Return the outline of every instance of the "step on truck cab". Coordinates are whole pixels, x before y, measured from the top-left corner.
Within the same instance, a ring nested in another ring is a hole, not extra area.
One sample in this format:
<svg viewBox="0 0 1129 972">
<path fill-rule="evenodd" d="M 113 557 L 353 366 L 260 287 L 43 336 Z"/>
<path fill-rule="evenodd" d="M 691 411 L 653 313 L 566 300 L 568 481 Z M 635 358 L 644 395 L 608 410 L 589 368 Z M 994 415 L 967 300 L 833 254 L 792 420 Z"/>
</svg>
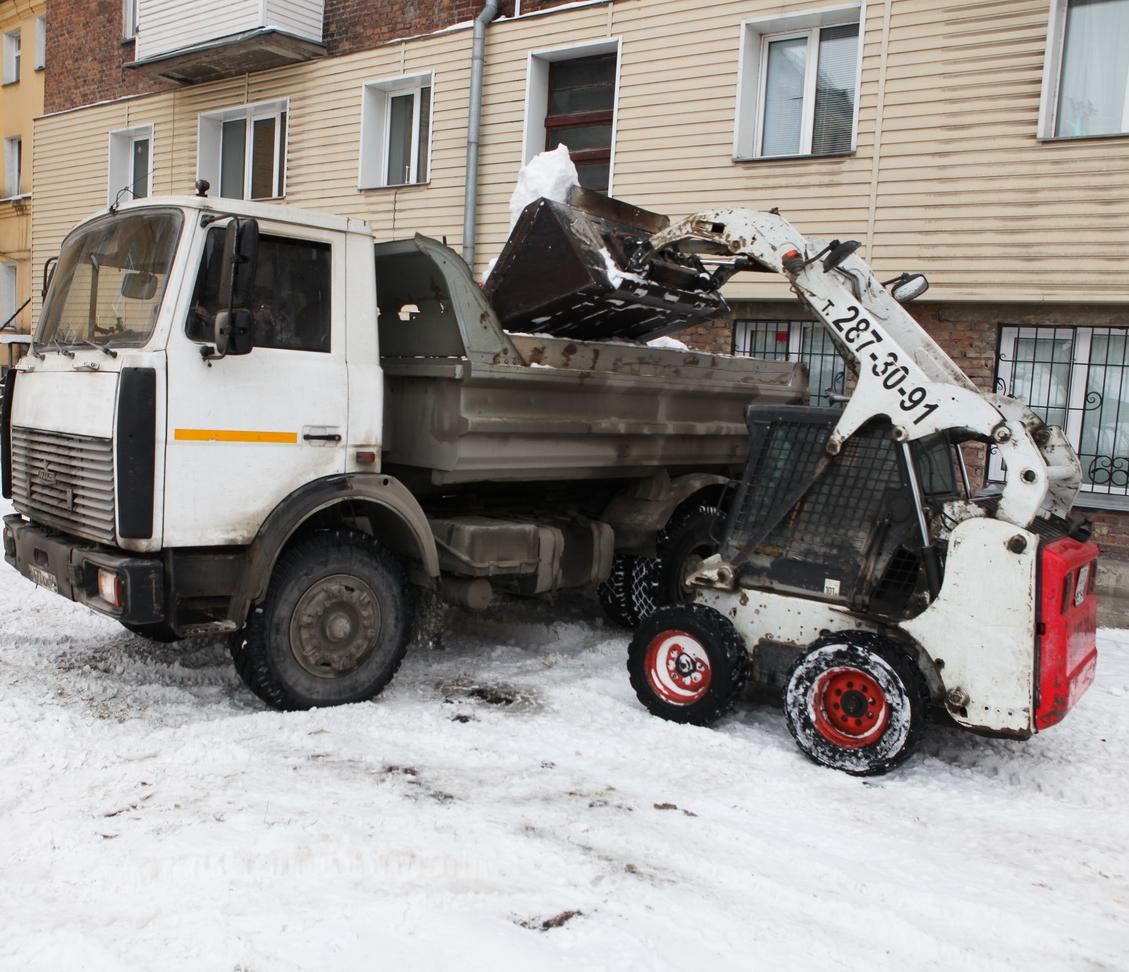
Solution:
<svg viewBox="0 0 1129 972">
<path fill-rule="evenodd" d="M 16 509 L 4 522 L 5 557 L 32 582 L 120 621 L 135 633 L 165 641 L 210 632 L 230 634 L 234 661 L 246 684 L 272 706 L 293 708 L 370 699 L 393 677 L 413 628 L 413 591 L 432 589 L 450 601 L 481 608 L 496 589 L 527 595 L 602 583 L 604 605 L 622 622 L 639 620 L 623 581 L 642 564 L 680 578 L 712 543 L 695 511 L 713 508 L 746 459 L 745 406 L 750 403 L 789 405 L 806 399 L 805 373 L 800 366 L 542 334 L 508 332 L 461 260 L 445 246 L 424 238 L 378 243 L 365 223 L 343 217 L 233 200 L 180 197 L 131 201 L 85 220 L 66 237 L 51 277 L 29 354 L 7 374 L 2 416 L 3 492 Z M 652 296 L 652 310 L 631 319 L 647 336 L 677 326 L 681 300 Z M 708 290 L 709 274 L 679 258 L 681 286 Z M 613 289 L 609 271 L 596 266 L 586 280 Z M 613 220 L 619 240 L 649 233 Z M 672 533 L 681 559 L 669 564 Z M 657 290 L 639 275 L 638 290 Z"/>
</svg>

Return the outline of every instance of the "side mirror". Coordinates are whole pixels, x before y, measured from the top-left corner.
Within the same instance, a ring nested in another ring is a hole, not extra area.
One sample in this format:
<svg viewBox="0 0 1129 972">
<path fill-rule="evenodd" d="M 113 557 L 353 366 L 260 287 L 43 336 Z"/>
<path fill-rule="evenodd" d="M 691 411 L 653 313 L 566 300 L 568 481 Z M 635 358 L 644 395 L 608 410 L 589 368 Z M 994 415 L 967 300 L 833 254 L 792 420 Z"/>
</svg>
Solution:
<svg viewBox="0 0 1129 972">
<path fill-rule="evenodd" d="M 235 216 L 226 227 L 219 290 L 219 305 L 232 309 L 249 307 L 256 275 L 258 246 L 258 223 L 253 219 L 244 219 Z"/>
<path fill-rule="evenodd" d="M 253 349 L 253 323 L 251 311 L 244 308 L 237 308 L 230 311 L 221 308 L 216 314 L 214 325 L 214 340 L 217 356 L 221 357 L 229 355 L 246 355 Z"/>
<path fill-rule="evenodd" d="M 911 302 L 929 289 L 929 283 L 925 275 L 920 273 L 914 274 L 904 273 L 899 277 L 887 282 L 887 285 L 893 284 L 891 292 L 893 299 L 902 304 Z"/>
<path fill-rule="evenodd" d="M 129 299 L 151 301 L 156 294 L 158 283 L 158 277 L 151 273 L 142 271 L 125 273 L 122 278 L 120 290 L 121 295 Z"/>
<path fill-rule="evenodd" d="M 830 251 L 823 261 L 824 270 L 829 272 L 840 265 L 862 245 L 860 241 L 850 241 L 840 242 L 836 241 L 831 244 Z"/>
<path fill-rule="evenodd" d="M 219 309 L 214 320 L 214 339 L 217 356 L 249 354 L 253 347 L 253 332 L 250 305 L 257 267 L 258 237 L 258 225 L 255 220 L 234 217 L 225 229 L 218 298 Z"/>
</svg>

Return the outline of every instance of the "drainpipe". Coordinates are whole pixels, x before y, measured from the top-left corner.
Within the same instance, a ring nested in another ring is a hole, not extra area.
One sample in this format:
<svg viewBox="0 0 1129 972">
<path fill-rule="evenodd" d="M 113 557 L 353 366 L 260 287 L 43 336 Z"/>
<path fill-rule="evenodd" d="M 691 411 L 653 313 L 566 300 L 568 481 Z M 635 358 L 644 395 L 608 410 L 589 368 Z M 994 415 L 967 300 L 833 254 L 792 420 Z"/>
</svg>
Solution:
<svg viewBox="0 0 1129 972">
<path fill-rule="evenodd" d="M 485 5 L 474 22 L 468 127 L 464 206 L 463 258 L 472 269 L 474 264 L 477 210 L 478 165 L 481 119 L 485 43 L 487 26 L 498 14 L 498 0 L 485 0 Z"/>
</svg>

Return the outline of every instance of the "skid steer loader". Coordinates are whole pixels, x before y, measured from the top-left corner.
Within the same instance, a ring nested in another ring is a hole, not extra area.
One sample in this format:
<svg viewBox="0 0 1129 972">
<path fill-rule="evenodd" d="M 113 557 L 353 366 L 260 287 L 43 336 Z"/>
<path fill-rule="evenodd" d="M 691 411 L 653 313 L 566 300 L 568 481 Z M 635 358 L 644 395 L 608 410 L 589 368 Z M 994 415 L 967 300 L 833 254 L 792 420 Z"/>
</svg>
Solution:
<svg viewBox="0 0 1129 972">
<path fill-rule="evenodd" d="M 680 723 L 709 724 L 731 708 L 749 680 L 782 693 L 787 724 L 801 750 L 817 763 L 860 776 L 885 772 L 909 755 L 935 705 L 963 728 L 990 735 L 1026 738 L 1059 722 L 1092 682 L 1096 665 L 1094 584 L 1098 552 L 1085 521 L 1070 514 L 1082 478 L 1078 458 L 1063 434 L 1016 400 L 980 391 L 900 304 L 928 285 L 918 274 L 881 284 L 856 252 L 859 243 L 807 239 L 778 214 L 731 209 L 700 213 L 654 234 L 625 260 L 624 273 L 638 273 L 669 252 L 694 253 L 713 266 L 716 285 L 742 270 L 779 272 L 831 335 L 850 366 L 855 389 L 843 408 L 749 406 L 747 466 L 715 523 L 720 550 L 688 578 L 685 603 L 662 607 L 641 622 L 629 647 L 628 674 L 640 700 L 652 713 Z M 975 491 L 969 481 L 964 451 L 996 449 L 1006 471 L 1001 485 Z"/>
</svg>

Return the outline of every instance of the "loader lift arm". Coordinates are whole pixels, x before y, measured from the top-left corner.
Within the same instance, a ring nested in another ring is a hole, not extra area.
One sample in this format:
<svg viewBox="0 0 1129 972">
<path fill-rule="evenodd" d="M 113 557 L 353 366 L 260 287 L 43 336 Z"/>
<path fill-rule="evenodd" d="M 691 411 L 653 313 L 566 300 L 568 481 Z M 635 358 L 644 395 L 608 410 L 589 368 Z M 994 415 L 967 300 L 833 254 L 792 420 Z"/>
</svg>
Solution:
<svg viewBox="0 0 1129 972">
<path fill-rule="evenodd" d="M 942 431 L 988 439 L 995 444 L 1007 469 L 996 517 L 1026 529 L 1038 516 L 1068 516 L 1082 478 L 1078 457 L 1060 429 L 1048 426 L 1025 405 L 1008 397 L 982 392 L 874 276 L 868 265 L 848 245 L 829 258 L 832 243 L 804 236 L 780 214 L 742 209 L 719 209 L 697 213 L 655 234 L 633 254 L 627 270 L 638 271 L 665 248 L 710 248 L 735 258 L 732 267 L 720 270 L 726 277 L 754 263 L 756 269 L 777 272 L 789 280 L 793 291 L 810 309 L 857 372 L 857 385 L 827 443 L 828 452 L 836 455 L 843 443 L 873 417 L 888 416 L 896 441 L 909 442 Z"/>
</svg>

